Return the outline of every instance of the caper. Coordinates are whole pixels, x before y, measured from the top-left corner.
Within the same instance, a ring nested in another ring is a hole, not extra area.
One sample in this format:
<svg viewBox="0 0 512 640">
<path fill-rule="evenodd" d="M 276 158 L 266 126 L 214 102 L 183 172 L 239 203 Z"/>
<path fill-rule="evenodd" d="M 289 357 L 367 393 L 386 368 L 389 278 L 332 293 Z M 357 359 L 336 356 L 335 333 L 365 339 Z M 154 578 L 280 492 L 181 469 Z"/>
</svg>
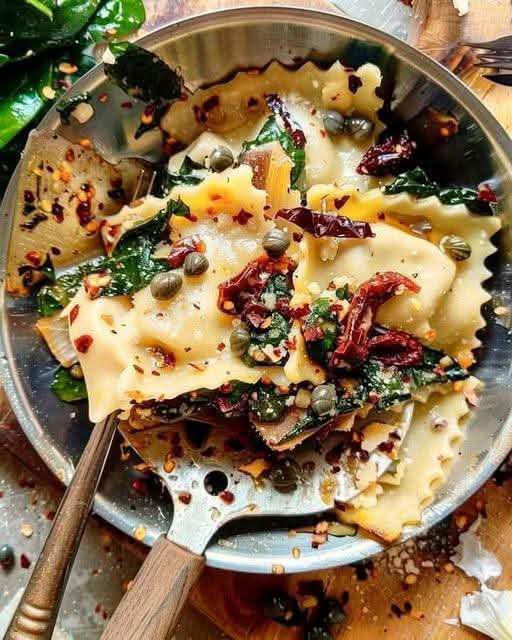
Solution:
<svg viewBox="0 0 512 640">
<path fill-rule="evenodd" d="M 286 251 L 290 244 L 290 237 L 287 232 L 278 228 L 275 228 L 265 234 L 263 238 L 263 247 L 269 256 L 273 258 L 280 258 Z"/>
<path fill-rule="evenodd" d="M 343 609 L 341 603 L 337 599 L 333 598 L 326 598 L 322 604 L 321 611 L 321 616 L 325 623 L 329 626 L 342 624 L 346 620 L 346 615 Z"/>
<path fill-rule="evenodd" d="M 206 272 L 209 267 L 209 262 L 207 257 L 203 254 L 199 252 L 193 252 L 185 257 L 183 268 L 185 275 L 190 276 L 195 276 L 200 275 Z"/>
<path fill-rule="evenodd" d="M 358 117 L 357 116 L 348 118 L 345 122 L 345 129 L 348 134 L 358 141 L 366 139 L 371 135 L 374 129 L 374 123 L 368 119 L 363 117 Z"/>
<path fill-rule="evenodd" d="M 233 353 L 238 356 L 242 356 L 246 353 L 250 343 L 250 334 L 248 330 L 243 326 L 239 326 L 233 330 L 230 336 L 230 347 Z"/>
<path fill-rule="evenodd" d="M 306 628 L 304 636 L 305 640 L 333 640 L 332 636 L 327 627 L 321 624 L 315 623 Z"/>
<path fill-rule="evenodd" d="M 345 130 L 345 120 L 344 116 L 340 113 L 336 111 L 332 110 L 328 110 L 323 113 L 323 123 L 324 127 L 328 134 L 333 136 L 342 134 Z"/>
<path fill-rule="evenodd" d="M 210 169 L 216 172 L 220 172 L 223 171 L 229 167 L 234 163 L 234 157 L 232 151 L 228 147 L 222 146 L 217 146 L 211 151 L 209 158 L 209 165 Z"/>
<path fill-rule="evenodd" d="M 290 493 L 296 490 L 300 476 L 300 468 L 296 462 L 290 459 L 285 459 L 276 463 L 269 474 L 269 478 L 275 490 L 281 493 Z"/>
<path fill-rule="evenodd" d="M 7 544 L 0 547 L 0 565 L 5 569 L 10 569 L 14 564 L 15 557 L 14 556 L 14 549 L 9 545 Z"/>
<path fill-rule="evenodd" d="M 72 366 L 69 371 L 71 376 L 72 377 L 76 379 L 83 379 L 84 375 L 81 366 L 77 363 L 73 365 Z"/>
<path fill-rule="evenodd" d="M 337 395 L 334 386 L 329 384 L 316 386 L 313 390 L 311 400 L 311 406 L 314 413 L 318 416 L 323 416 L 330 413 L 336 407 Z"/>
<path fill-rule="evenodd" d="M 158 300 L 168 300 L 175 296 L 182 286 L 182 278 L 178 273 L 171 271 L 156 274 L 151 281 L 150 288 L 152 296 Z"/>
<path fill-rule="evenodd" d="M 469 258 L 472 252 L 470 245 L 461 237 L 454 235 L 447 235 L 442 238 L 440 244 L 441 249 L 450 257 L 457 261 L 463 261 Z"/>
<path fill-rule="evenodd" d="M 423 235 L 431 232 L 433 228 L 431 221 L 425 218 L 421 218 L 409 225 L 412 232 L 419 235 Z"/>
</svg>

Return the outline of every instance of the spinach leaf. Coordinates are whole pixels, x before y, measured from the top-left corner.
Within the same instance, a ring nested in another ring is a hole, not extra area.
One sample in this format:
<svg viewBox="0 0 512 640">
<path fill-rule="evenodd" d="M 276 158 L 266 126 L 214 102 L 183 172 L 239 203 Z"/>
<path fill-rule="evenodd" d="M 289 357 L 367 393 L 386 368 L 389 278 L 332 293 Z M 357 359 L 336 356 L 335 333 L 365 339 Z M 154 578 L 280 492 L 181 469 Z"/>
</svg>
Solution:
<svg viewBox="0 0 512 640">
<path fill-rule="evenodd" d="M 398 175 L 392 183 L 384 188 L 385 195 L 394 195 L 402 192 L 406 192 L 421 198 L 428 197 L 434 195 L 438 195 L 439 189 L 438 185 L 430 180 L 424 171 L 419 167 Z"/>
<path fill-rule="evenodd" d="M 52 0 L 25 0 L 26 4 L 33 6 L 33 7 L 50 20 L 53 20 L 53 10 L 54 4 Z"/>
<path fill-rule="evenodd" d="M 254 398 L 252 393 L 249 397 L 249 406 L 250 410 L 256 417 L 259 421 L 266 422 L 272 422 L 280 419 L 283 415 L 286 409 L 287 394 L 277 394 L 275 386 L 272 385 L 256 384 Z"/>
<path fill-rule="evenodd" d="M 203 170 L 206 168 L 202 165 L 194 161 L 187 155 L 184 159 L 179 171 L 179 175 L 186 176 L 192 174 L 196 170 Z"/>
<path fill-rule="evenodd" d="M 63 0 L 53 6 L 53 19 L 49 20 L 47 16 L 25 4 L 12 3 L 19 6 L 13 7 L 11 3 L 2 3 L 6 7 L 0 7 L 0 45 L 2 52 L 19 58 L 27 55 L 28 50 L 33 52 L 31 56 L 47 49 L 72 44 L 74 38 L 89 22 L 101 4 L 102 0 Z"/>
<path fill-rule="evenodd" d="M 68 125 L 70 124 L 70 118 L 72 113 L 79 104 L 84 103 L 88 103 L 91 101 L 92 97 L 90 93 L 86 92 L 81 94 L 74 95 L 68 98 L 63 100 L 58 104 L 56 108 L 59 115 L 62 123 Z"/>
<path fill-rule="evenodd" d="M 140 28 L 145 21 L 146 17 L 144 5 L 142 0 L 107 0 L 98 10 L 84 32 L 83 37 L 94 42 L 99 42 L 103 40 L 107 37 L 121 38 L 126 36 Z"/>
<path fill-rule="evenodd" d="M 271 322 L 269 327 L 262 332 L 256 330 L 251 333 L 251 345 L 260 346 L 270 345 L 276 347 L 280 345 L 280 343 L 287 339 L 290 328 L 290 322 L 278 312 L 273 312 L 271 315 Z"/>
<path fill-rule="evenodd" d="M 368 398 L 370 393 L 377 394 L 379 398 L 375 405 L 377 409 L 384 410 L 395 404 L 406 400 L 411 397 L 411 388 L 407 376 L 403 375 L 399 370 L 392 367 L 384 367 L 381 363 L 376 360 L 370 360 L 362 367 L 361 386 L 359 391 L 360 397 Z"/>
<path fill-rule="evenodd" d="M 299 180 L 305 166 L 305 149 L 296 145 L 291 135 L 285 130 L 280 127 L 275 116 L 270 116 L 254 140 L 245 142 L 242 148 L 242 153 L 253 148 L 272 142 L 277 141 L 291 160 L 293 164 L 290 177 L 291 183 L 291 188 L 297 189 Z"/>
<path fill-rule="evenodd" d="M 493 214 L 493 205 L 487 201 L 480 198 L 477 190 L 465 187 L 458 187 L 440 188 L 438 184 L 430 180 L 426 173 L 420 167 L 416 168 L 399 174 L 392 183 L 384 187 L 384 194 L 391 195 L 406 192 L 419 198 L 424 198 L 434 195 L 438 197 L 442 204 L 450 205 L 463 204 L 473 213 L 484 214 Z"/>
<path fill-rule="evenodd" d="M 76 402 L 82 400 L 87 399 L 87 391 L 84 379 L 77 379 L 70 375 L 69 370 L 63 367 L 59 367 L 55 373 L 51 385 L 51 389 L 56 396 L 62 401 L 67 402 Z"/>
<path fill-rule="evenodd" d="M 325 366 L 327 365 L 330 354 L 335 348 L 337 333 L 337 327 L 336 316 L 331 310 L 331 300 L 327 298 L 319 298 L 312 303 L 310 312 L 304 324 L 303 330 L 307 333 L 307 330 L 317 328 L 321 330 L 321 337 L 318 339 L 307 340 L 306 342 L 309 355 L 315 361 Z"/>
<path fill-rule="evenodd" d="M 183 90 L 183 79 L 159 57 L 137 45 L 127 42 L 111 43 L 110 50 L 115 58 L 115 64 L 105 64 L 105 72 L 109 79 L 131 96 L 140 99 L 145 102 L 170 101 L 179 98 Z"/>
<path fill-rule="evenodd" d="M 37 64 L 32 64 L 29 68 L 26 64 L 15 73 L 10 73 L 2 78 L 3 81 L 0 86 L 0 149 L 2 149 L 12 140 L 35 118 L 43 111 L 48 100 L 42 93 L 44 87 L 51 87 L 52 81 L 52 65 L 50 59 L 43 59 Z"/>
<path fill-rule="evenodd" d="M 179 197 L 178 200 L 169 200 L 167 206 L 167 210 L 170 215 L 175 215 L 181 217 L 186 217 L 190 215 L 190 209 L 187 204 L 183 202 Z"/>
<path fill-rule="evenodd" d="M 163 210 L 149 221 L 127 232 L 119 242 L 111 258 L 101 257 L 80 265 L 57 279 L 54 285 L 42 287 L 37 296 L 38 312 L 44 316 L 51 315 L 60 308 L 64 308 L 81 286 L 84 276 L 103 271 L 111 276 L 111 282 L 100 291 L 100 296 L 131 295 L 149 284 L 155 274 L 170 270 L 170 266 L 166 260 L 153 258 L 153 254 L 167 224 L 169 215 L 168 211 Z"/>
<path fill-rule="evenodd" d="M 203 170 L 206 168 L 195 162 L 188 156 L 186 156 L 179 170 L 179 173 L 169 173 L 167 170 L 167 164 L 163 167 L 157 180 L 156 193 L 159 197 L 165 197 L 169 195 L 171 191 L 175 186 L 190 185 L 197 185 L 204 179 L 203 176 L 193 173 L 197 170 Z"/>
</svg>

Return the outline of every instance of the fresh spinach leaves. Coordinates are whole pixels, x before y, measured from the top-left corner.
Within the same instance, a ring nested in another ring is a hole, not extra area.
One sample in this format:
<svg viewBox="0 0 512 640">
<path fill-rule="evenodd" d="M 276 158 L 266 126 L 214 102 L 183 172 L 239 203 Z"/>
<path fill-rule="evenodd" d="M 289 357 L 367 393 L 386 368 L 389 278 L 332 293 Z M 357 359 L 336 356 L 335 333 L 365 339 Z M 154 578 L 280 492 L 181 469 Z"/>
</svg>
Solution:
<svg viewBox="0 0 512 640">
<path fill-rule="evenodd" d="M 179 98 L 183 90 L 183 79 L 160 58 L 154 54 L 137 45 L 127 42 L 119 42 L 110 45 L 110 50 L 115 58 L 115 64 L 105 64 L 105 73 L 109 78 L 129 95 L 145 102 L 152 103 L 159 101 L 170 101 Z"/>
<path fill-rule="evenodd" d="M 284 151 L 289 157 L 293 164 L 290 177 L 291 184 L 291 188 L 295 189 L 299 188 L 299 180 L 304 169 L 306 156 L 304 148 L 296 144 L 290 134 L 278 124 L 276 117 L 272 115 L 267 120 L 254 140 L 245 142 L 242 149 L 242 153 L 253 148 L 272 142 L 279 142 Z"/>
<path fill-rule="evenodd" d="M 493 214 L 493 203 L 481 198 L 479 191 L 471 188 L 461 187 L 440 188 L 436 182 L 433 182 L 421 168 L 417 167 L 416 168 L 399 174 L 392 183 L 384 187 L 384 194 L 391 195 L 406 192 L 419 198 L 425 198 L 433 195 L 437 196 L 442 203 L 448 205 L 465 204 L 468 209 L 474 213 L 485 214 Z"/>
<path fill-rule="evenodd" d="M 67 402 L 76 402 L 82 400 L 87 399 L 87 391 L 85 381 L 83 378 L 79 379 L 73 377 L 68 369 L 59 366 L 55 373 L 51 385 L 51 389 L 56 396 L 62 401 Z"/>
<path fill-rule="evenodd" d="M 169 214 L 168 210 L 163 210 L 152 219 L 126 233 L 119 242 L 111 258 L 101 257 L 80 265 L 57 279 L 54 284 L 42 287 L 37 296 L 38 312 L 43 316 L 53 315 L 58 309 L 65 307 L 81 286 L 84 277 L 94 273 L 104 273 L 110 275 L 111 281 L 100 291 L 99 295 L 104 296 L 131 295 L 149 284 L 155 274 L 170 270 L 167 260 L 153 258 L 153 253 L 167 225 Z"/>
</svg>

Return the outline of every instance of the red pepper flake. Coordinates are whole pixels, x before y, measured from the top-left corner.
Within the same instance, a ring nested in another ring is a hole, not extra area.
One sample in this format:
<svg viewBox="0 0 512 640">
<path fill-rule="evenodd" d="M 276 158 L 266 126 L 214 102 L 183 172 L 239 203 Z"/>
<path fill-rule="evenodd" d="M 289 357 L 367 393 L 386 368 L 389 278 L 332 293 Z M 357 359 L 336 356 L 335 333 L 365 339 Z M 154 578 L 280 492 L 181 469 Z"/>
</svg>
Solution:
<svg viewBox="0 0 512 640">
<path fill-rule="evenodd" d="M 248 98 L 247 106 L 249 110 L 254 110 L 258 108 L 259 106 L 259 102 L 258 98 L 252 96 Z"/>
<path fill-rule="evenodd" d="M 350 196 L 349 195 L 345 195 L 340 198 L 335 198 L 334 201 L 335 208 L 338 210 L 342 208 L 350 198 Z"/>
<path fill-rule="evenodd" d="M 290 113 L 289 113 L 280 97 L 276 94 L 266 94 L 265 98 L 268 107 L 274 114 L 279 116 L 283 122 L 285 129 L 291 136 L 296 146 L 303 149 L 307 141 L 304 132 L 298 128 L 294 128 L 291 119 Z"/>
<path fill-rule="evenodd" d="M 245 226 L 249 220 L 253 217 L 253 214 L 243 209 L 241 209 L 233 218 L 234 221 L 243 226 Z"/>
<path fill-rule="evenodd" d="M 42 255 L 39 251 L 33 250 L 28 252 L 25 256 L 25 259 L 31 264 L 35 267 L 39 267 L 41 265 L 42 261 Z"/>
<path fill-rule="evenodd" d="M 75 154 L 73 149 L 72 148 L 68 148 L 66 151 L 65 156 L 66 161 L 71 162 L 73 162 L 75 159 Z"/>
<path fill-rule="evenodd" d="M 135 371 L 141 374 L 144 374 L 144 369 L 138 365 L 134 364 L 133 363 L 133 367 Z"/>
<path fill-rule="evenodd" d="M 303 234 L 298 232 L 293 232 L 292 236 L 294 241 L 296 242 L 300 242 L 303 238 Z"/>
<path fill-rule="evenodd" d="M 142 479 L 136 479 L 131 483 L 131 487 L 133 491 L 139 495 L 140 495 L 144 496 L 148 494 L 148 487 L 147 482 Z"/>
<path fill-rule="evenodd" d="M 178 497 L 179 501 L 186 505 L 190 504 L 190 503 L 192 499 L 192 495 L 188 492 L 182 492 Z"/>
<path fill-rule="evenodd" d="M 220 99 L 218 95 L 212 95 L 212 96 L 205 100 L 203 103 L 202 107 L 203 111 L 207 113 L 218 106 L 219 106 L 220 102 Z"/>
<path fill-rule="evenodd" d="M 226 347 L 225 343 L 222 342 L 217 345 L 217 350 L 219 351 L 223 351 Z"/>
<path fill-rule="evenodd" d="M 369 354 L 369 333 L 373 325 L 379 307 L 403 289 L 418 293 L 420 289 L 418 285 L 408 278 L 395 272 L 383 272 L 377 274 L 361 285 L 352 298 L 347 316 L 344 334 L 338 340 L 338 344 L 331 358 L 330 366 L 335 367 L 348 367 L 359 364 L 365 361 Z"/>
<path fill-rule="evenodd" d="M 79 304 L 75 304 L 72 308 L 69 314 L 69 318 L 70 324 L 73 324 L 77 317 L 79 312 Z"/>
<path fill-rule="evenodd" d="M 56 200 L 52 203 L 51 212 L 55 218 L 58 223 L 62 223 L 64 219 L 64 207 Z"/>
<path fill-rule="evenodd" d="M 35 196 L 33 192 L 29 190 L 25 190 L 24 193 L 24 202 L 29 203 L 33 203 L 35 200 Z"/>
<path fill-rule="evenodd" d="M 303 332 L 303 337 L 306 342 L 312 342 L 320 340 L 324 337 L 324 333 L 323 329 L 319 326 L 312 326 L 310 327 L 306 327 Z"/>
<path fill-rule="evenodd" d="M 497 197 L 495 193 L 488 184 L 483 184 L 479 186 L 477 199 L 484 202 L 491 203 L 497 203 Z"/>
<path fill-rule="evenodd" d="M 76 349 L 79 353 L 86 354 L 93 342 L 92 336 L 88 335 L 82 335 L 75 339 L 74 344 Z"/>
<path fill-rule="evenodd" d="M 23 552 L 20 557 L 20 564 L 23 569 L 28 569 L 31 565 L 31 561 Z"/>
<path fill-rule="evenodd" d="M 121 108 L 126 109 L 132 109 L 133 107 L 133 103 L 130 101 L 125 101 L 121 103 Z"/>
<path fill-rule="evenodd" d="M 54 510 L 50 510 L 44 513 L 45 517 L 48 521 L 53 521 L 55 517 L 56 513 Z"/>
<path fill-rule="evenodd" d="M 300 318 L 303 318 L 308 315 L 311 310 L 311 308 L 308 304 L 304 304 L 299 307 L 294 307 L 290 309 L 290 316 L 295 320 L 300 320 Z"/>
<path fill-rule="evenodd" d="M 363 84 L 363 83 L 360 77 L 356 75 L 352 74 L 350 74 L 348 80 L 348 86 L 351 93 L 355 94 L 358 90 Z"/>
<path fill-rule="evenodd" d="M 226 490 L 219 494 L 219 498 L 224 502 L 227 504 L 231 504 L 234 502 L 235 498 L 234 494 L 230 491 Z"/>
</svg>

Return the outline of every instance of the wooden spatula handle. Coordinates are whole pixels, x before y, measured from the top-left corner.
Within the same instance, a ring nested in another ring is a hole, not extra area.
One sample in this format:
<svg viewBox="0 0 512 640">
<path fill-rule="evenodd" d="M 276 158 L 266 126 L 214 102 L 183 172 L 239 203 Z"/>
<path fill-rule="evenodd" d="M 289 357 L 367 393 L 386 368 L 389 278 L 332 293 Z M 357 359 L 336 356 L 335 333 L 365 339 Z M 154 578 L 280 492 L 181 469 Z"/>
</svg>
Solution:
<svg viewBox="0 0 512 640">
<path fill-rule="evenodd" d="M 185 550 L 169 541 L 166 537 L 162 536 L 157 540 L 137 575 L 132 585 L 118 606 L 101 637 L 101 640 L 165 640 L 169 638 L 179 619 L 180 613 L 186 601 L 189 591 L 199 577 L 204 566 L 204 558 Z"/>
</svg>

